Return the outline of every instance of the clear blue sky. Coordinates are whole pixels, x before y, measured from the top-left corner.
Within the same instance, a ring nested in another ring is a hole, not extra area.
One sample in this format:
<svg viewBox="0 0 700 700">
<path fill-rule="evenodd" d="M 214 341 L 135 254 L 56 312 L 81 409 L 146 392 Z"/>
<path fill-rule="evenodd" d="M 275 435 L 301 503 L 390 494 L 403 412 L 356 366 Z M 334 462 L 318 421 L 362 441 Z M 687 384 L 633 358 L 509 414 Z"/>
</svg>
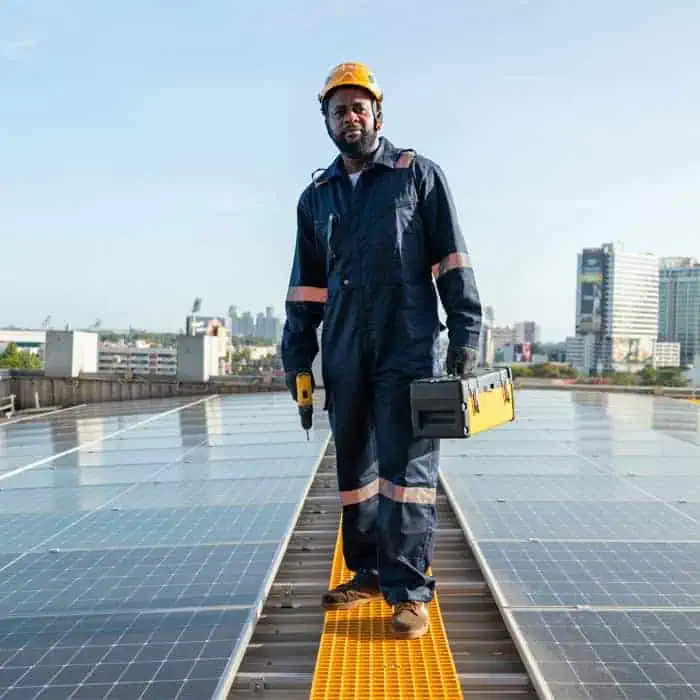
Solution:
<svg viewBox="0 0 700 700">
<path fill-rule="evenodd" d="M 562 339 L 573 330 L 576 252 L 582 247 L 619 239 L 630 249 L 700 257 L 700 4 L 688 1 L 441 1 L 268 2 L 129 0 L 0 0 L 0 324 L 36 326 L 50 313 L 56 326 L 88 324 L 100 316 L 105 327 L 181 328 L 194 296 L 203 296 L 202 313 L 223 314 L 231 303 L 255 312 L 270 304 L 281 314 L 294 240 L 296 201 L 314 169 L 327 165 L 335 154 L 321 121 L 315 96 L 331 66 L 344 59 L 371 63 L 386 93 L 386 135 L 401 147 L 414 147 L 442 165 L 451 184 L 484 302 L 494 307 L 498 325 L 534 318 L 542 325 L 544 339 Z"/>
</svg>

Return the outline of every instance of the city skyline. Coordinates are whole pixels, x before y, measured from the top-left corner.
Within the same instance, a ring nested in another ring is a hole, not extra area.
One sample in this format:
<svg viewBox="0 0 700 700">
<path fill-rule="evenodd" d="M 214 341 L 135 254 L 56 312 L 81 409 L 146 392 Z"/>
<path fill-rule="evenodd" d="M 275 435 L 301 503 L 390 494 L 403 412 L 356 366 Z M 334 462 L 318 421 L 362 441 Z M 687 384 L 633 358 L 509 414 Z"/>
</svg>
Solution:
<svg viewBox="0 0 700 700">
<path fill-rule="evenodd" d="M 570 335 L 575 291 L 570 283 L 575 252 L 600 240 L 622 240 L 628 247 L 661 255 L 696 255 L 700 212 L 697 165 L 700 159 L 697 27 L 700 7 L 642 0 L 633 6 L 605 3 L 464 3 L 374 2 L 355 21 L 352 50 L 344 49 L 349 8 L 336 0 L 321 7 L 307 0 L 300 7 L 278 2 L 239 6 L 223 0 L 165 8 L 163 3 L 57 3 L 31 0 L 1 4 L 0 42 L 15 49 L 0 54 L 4 106 L 0 118 L 0 220 L 4 288 L 12 291 L 12 305 L 0 308 L 0 324 L 37 325 L 51 313 L 55 326 L 89 326 L 98 315 L 106 327 L 140 327 L 177 331 L 194 293 L 223 304 L 234 297 L 243 308 L 284 305 L 294 243 L 297 199 L 315 169 L 325 166 L 337 155 L 322 123 L 316 95 L 332 64 L 355 58 L 369 63 L 385 91 L 385 135 L 399 147 L 413 147 L 438 163 L 447 175 L 482 297 L 502 319 L 538 318 L 545 342 Z M 399 37 L 421 36 L 422 54 L 408 59 L 375 30 L 390 25 Z M 312 33 L 314 42 L 298 41 Z"/>
</svg>

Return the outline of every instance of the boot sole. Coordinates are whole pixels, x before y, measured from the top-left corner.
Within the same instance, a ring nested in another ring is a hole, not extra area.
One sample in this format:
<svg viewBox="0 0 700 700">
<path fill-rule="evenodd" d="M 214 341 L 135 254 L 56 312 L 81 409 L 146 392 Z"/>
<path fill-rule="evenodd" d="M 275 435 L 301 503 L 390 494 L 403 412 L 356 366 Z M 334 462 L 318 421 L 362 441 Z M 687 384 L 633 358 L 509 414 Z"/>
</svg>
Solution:
<svg viewBox="0 0 700 700">
<path fill-rule="evenodd" d="M 429 632 L 429 626 L 419 630 L 397 631 L 392 628 L 392 635 L 394 639 L 401 640 L 414 640 L 419 638 L 423 636 Z"/>
</svg>

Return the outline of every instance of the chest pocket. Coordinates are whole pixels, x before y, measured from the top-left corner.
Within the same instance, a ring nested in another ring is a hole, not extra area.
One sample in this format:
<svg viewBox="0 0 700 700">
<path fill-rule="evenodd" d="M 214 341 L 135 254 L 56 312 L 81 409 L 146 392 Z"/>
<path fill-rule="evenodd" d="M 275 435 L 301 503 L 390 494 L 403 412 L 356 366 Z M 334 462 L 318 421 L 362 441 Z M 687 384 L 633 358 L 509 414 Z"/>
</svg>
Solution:
<svg viewBox="0 0 700 700">
<path fill-rule="evenodd" d="M 423 224 L 420 213 L 419 203 L 416 196 L 410 194 L 398 198 L 386 208 L 379 237 L 381 241 L 381 248 L 378 252 L 379 257 L 391 262 L 390 277 L 392 281 L 413 283 L 424 279 L 429 266 Z"/>
</svg>

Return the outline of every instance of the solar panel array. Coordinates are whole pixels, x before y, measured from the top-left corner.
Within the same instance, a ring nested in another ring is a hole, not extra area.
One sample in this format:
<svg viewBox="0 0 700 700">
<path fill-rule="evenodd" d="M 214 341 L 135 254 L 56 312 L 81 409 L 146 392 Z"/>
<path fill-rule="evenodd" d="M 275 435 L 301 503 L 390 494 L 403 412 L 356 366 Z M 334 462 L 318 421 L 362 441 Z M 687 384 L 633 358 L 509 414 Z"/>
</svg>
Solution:
<svg viewBox="0 0 700 700">
<path fill-rule="evenodd" d="M 291 530 L 328 439 L 326 416 L 318 414 L 308 442 L 289 395 L 260 394 L 235 397 L 138 402 L 82 407 L 44 418 L 0 426 L 0 700 L 149 699 L 224 698 L 282 555 Z"/>
<path fill-rule="evenodd" d="M 517 422 L 467 440 L 442 441 L 442 479 L 479 557 L 495 596 L 544 697 L 560 700 L 638 700 L 700 698 L 700 407 L 664 398 L 586 392 L 524 391 L 516 395 Z"/>
</svg>

